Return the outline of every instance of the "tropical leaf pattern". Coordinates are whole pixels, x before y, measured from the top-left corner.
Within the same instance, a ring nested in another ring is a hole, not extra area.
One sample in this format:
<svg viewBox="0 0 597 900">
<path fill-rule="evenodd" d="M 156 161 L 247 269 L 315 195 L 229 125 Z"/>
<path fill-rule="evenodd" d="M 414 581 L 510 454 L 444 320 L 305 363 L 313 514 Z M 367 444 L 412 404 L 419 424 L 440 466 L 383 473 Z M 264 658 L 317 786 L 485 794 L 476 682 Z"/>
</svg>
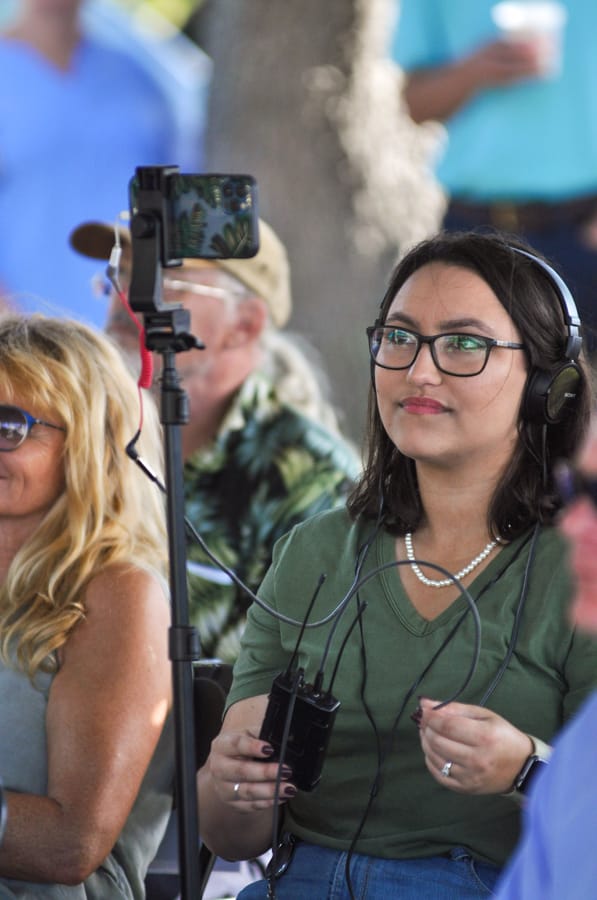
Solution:
<svg viewBox="0 0 597 900">
<path fill-rule="evenodd" d="M 170 257 L 175 258 L 202 257 L 211 258 L 244 257 L 254 255 L 258 248 L 254 232 L 257 214 L 254 203 L 256 192 L 255 180 L 250 176 L 216 176 L 181 174 L 170 179 L 169 214 Z"/>
<path fill-rule="evenodd" d="M 261 375 L 254 375 L 246 381 L 214 445 L 208 451 L 196 453 L 185 465 L 185 512 L 211 551 L 238 575 L 251 590 L 256 592 L 270 563 L 274 542 L 297 523 L 323 510 L 343 504 L 360 468 L 356 453 L 340 438 L 278 401 L 274 387 Z M 236 658 L 250 598 L 211 563 L 199 546 L 194 544 L 187 549 L 190 622 L 198 629 L 203 657 L 217 656 L 231 663 Z"/>
</svg>

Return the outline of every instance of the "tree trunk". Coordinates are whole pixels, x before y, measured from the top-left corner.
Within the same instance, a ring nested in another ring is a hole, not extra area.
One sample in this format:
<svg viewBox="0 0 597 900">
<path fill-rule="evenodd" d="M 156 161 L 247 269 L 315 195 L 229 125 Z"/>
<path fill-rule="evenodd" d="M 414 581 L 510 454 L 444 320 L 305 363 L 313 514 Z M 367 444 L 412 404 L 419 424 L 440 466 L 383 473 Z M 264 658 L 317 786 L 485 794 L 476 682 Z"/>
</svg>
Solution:
<svg viewBox="0 0 597 900">
<path fill-rule="evenodd" d="M 208 114 L 206 162 L 207 171 L 250 173 L 258 179 L 261 216 L 271 224 L 289 249 L 294 303 L 290 329 L 307 337 L 320 355 L 344 429 L 359 443 L 363 434 L 369 374 L 365 329 L 375 318 L 392 265 L 401 248 L 434 229 L 440 215 L 441 199 L 420 165 L 429 145 L 429 133 L 412 125 L 400 107 L 400 74 L 383 56 L 394 14 L 391 0 L 206 0 L 189 32 L 214 60 L 214 74 Z"/>
</svg>

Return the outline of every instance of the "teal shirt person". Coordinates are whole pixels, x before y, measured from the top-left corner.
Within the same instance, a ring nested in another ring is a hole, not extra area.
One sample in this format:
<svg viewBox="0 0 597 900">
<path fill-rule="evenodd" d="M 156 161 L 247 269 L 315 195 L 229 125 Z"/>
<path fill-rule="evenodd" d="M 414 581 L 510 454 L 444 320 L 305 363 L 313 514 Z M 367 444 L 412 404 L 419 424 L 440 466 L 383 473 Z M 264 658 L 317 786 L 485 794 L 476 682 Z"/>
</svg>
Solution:
<svg viewBox="0 0 597 900">
<path fill-rule="evenodd" d="M 185 509 L 186 515 L 214 555 L 234 572 L 249 589 L 256 593 L 270 563 L 275 541 L 299 522 L 319 512 L 343 504 L 360 468 L 356 452 L 344 438 L 280 400 L 275 387 L 265 375 L 254 373 L 243 384 L 212 446 L 196 452 L 187 460 L 184 470 Z M 196 542 L 187 546 L 187 562 L 190 623 L 198 629 L 203 657 L 216 657 L 232 663 L 236 659 L 251 597 L 208 558 Z"/>
<path fill-rule="evenodd" d="M 593 86 L 597 81 L 597 55 L 594 50 L 594 35 L 597 28 L 597 6 L 593 0 L 562 0 L 568 14 L 563 36 L 563 62 L 560 75 L 550 78 L 534 79 L 480 91 L 444 122 L 447 134 L 436 161 L 436 176 L 450 196 L 481 202 L 506 200 L 520 202 L 536 200 L 554 201 L 597 193 L 597 103 Z M 397 24 L 389 54 L 405 72 L 448 64 L 471 52 L 477 47 L 498 37 L 498 30 L 491 16 L 492 0 L 401 0 Z"/>
</svg>

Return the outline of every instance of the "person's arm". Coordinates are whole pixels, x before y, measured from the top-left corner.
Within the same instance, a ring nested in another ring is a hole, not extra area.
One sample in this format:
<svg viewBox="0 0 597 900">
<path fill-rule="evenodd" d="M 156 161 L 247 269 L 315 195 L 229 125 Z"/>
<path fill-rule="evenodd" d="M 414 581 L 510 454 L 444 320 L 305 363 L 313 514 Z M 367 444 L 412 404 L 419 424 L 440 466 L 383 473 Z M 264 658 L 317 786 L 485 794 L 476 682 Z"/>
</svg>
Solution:
<svg viewBox="0 0 597 900">
<path fill-rule="evenodd" d="M 418 123 L 431 119 L 445 121 L 479 92 L 486 89 L 511 84 L 526 78 L 537 77 L 540 71 L 536 51 L 532 44 L 497 40 L 482 46 L 473 53 L 446 65 L 415 70 L 406 74 L 403 96 L 411 118 Z"/>
<path fill-rule="evenodd" d="M 210 849 L 225 859 L 249 859 L 259 856 L 271 846 L 275 784 L 278 768 L 277 763 L 268 763 L 267 744 L 259 740 L 258 736 L 267 705 L 267 694 L 234 703 L 226 714 L 220 734 L 213 742 L 208 760 L 198 773 L 197 782 L 201 836 Z M 283 803 L 297 792 L 287 778 L 282 781 L 279 802 Z"/>
<path fill-rule="evenodd" d="M 158 581 L 143 571 L 115 566 L 92 580 L 85 595 L 86 617 L 75 628 L 61 652 L 61 665 L 51 687 L 47 708 L 48 784 L 46 796 L 7 792 L 8 812 L 6 832 L 0 851 L 0 875 L 35 882 L 78 884 L 90 875 L 110 853 L 129 814 L 160 735 L 171 701 L 170 668 L 167 651 L 168 605 Z"/>
</svg>

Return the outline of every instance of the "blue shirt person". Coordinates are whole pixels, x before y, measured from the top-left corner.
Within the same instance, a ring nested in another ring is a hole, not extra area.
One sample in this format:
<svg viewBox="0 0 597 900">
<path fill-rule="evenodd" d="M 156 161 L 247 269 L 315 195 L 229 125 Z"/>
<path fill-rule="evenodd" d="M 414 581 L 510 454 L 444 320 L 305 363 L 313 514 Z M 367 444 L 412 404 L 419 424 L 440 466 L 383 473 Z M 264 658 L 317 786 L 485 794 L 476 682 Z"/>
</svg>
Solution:
<svg viewBox="0 0 597 900">
<path fill-rule="evenodd" d="M 597 693 L 593 693 L 556 739 L 552 757 L 533 785 L 525 813 L 523 836 L 497 890 L 497 900 L 558 900 L 595 897 L 597 882 L 597 857 L 595 853 L 595 836 L 597 832 L 597 790 L 595 778 L 595 748 L 597 744 Z M 578 472 L 565 472 L 562 481 L 564 494 L 571 503 L 560 524 L 571 545 L 570 559 L 576 582 L 576 590 L 571 611 L 572 619 L 579 629 L 597 635 L 597 570 L 595 566 L 597 555 L 597 511 L 593 497 L 597 498 L 597 432 L 594 428 L 581 455 Z"/>
<path fill-rule="evenodd" d="M 89 282 L 98 267 L 74 252 L 66 241 L 74 223 L 86 218 L 109 219 L 128 207 L 128 183 L 138 165 L 182 165 L 193 171 L 187 134 L 180 130 L 180 112 L 165 89 L 157 59 L 153 70 L 139 52 L 116 44 L 105 19 L 92 26 L 83 0 L 74 0 L 50 8 L 37 0 L 22 0 L 15 18 L 3 19 L 0 40 L 0 81 L 11 87 L 0 94 L 0 218 L 5 224 L 0 250 L 0 300 L 21 310 L 71 316 L 96 326 L 104 326 L 108 305 L 106 296 L 90 297 Z M 201 151 L 198 139 L 195 165 L 200 165 Z"/>
</svg>

